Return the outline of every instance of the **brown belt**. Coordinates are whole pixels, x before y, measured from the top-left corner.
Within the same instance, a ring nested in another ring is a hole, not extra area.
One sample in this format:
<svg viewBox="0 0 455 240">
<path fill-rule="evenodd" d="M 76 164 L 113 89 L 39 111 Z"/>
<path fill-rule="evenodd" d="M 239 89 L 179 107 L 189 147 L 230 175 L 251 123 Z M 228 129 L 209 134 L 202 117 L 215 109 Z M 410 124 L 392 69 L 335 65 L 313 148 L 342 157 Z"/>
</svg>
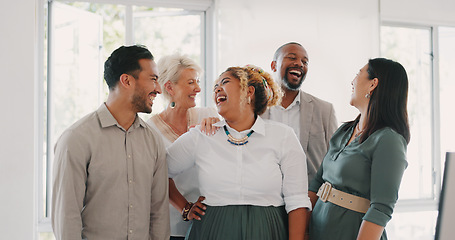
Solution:
<svg viewBox="0 0 455 240">
<path fill-rule="evenodd" d="M 367 199 L 335 189 L 329 182 L 325 182 L 319 189 L 317 193 L 317 197 L 324 202 L 328 201 L 336 205 L 358 212 L 362 213 L 366 213 L 370 206 L 370 201 Z"/>
</svg>

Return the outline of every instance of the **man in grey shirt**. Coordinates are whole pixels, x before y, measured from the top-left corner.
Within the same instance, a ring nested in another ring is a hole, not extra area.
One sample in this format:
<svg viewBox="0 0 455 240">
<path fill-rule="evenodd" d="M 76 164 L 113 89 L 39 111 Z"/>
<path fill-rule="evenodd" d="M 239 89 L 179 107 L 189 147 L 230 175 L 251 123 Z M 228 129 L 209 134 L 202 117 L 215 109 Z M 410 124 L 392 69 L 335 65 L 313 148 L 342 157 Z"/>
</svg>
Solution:
<svg viewBox="0 0 455 240">
<path fill-rule="evenodd" d="M 169 239 L 169 219 L 168 180 L 165 149 L 160 136 L 151 130 L 148 126 L 136 113 L 141 112 L 151 113 L 154 98 L 161 92 L 160 86 L 157 82 L 158 71 L 152 55 L 147 49 L 141 46 L 122 46 L 113 52 L 105 63 L 104 77 L 109 88 L 108 100 L 94 112 L 77 121 L 62 134 L 55 146 L 54 174 L 52 204 L 52 225 L 56 239 L 73 240 L 124 239 Z"/>
<path fill-rule="evenodd" d="M 328 149 L 329 140 L 334 132 L 337 128 L 337 122 L 333 105 L 325 101 L 311 95 L 301 90 L 301 85 L 305 79 L 308 69 L 309 58 L 307 53 L 301 44 L 294 42 L 290 42 L 283 45 L 276 50 L 271 65 L 275 80 L 279 83 L 284 94 L 280 105 L 275 106 L 267 110 L 261 117 L 281 122 L 293 128 L 307 157 L 308 184 L 313 179 Z"/>
</svg>

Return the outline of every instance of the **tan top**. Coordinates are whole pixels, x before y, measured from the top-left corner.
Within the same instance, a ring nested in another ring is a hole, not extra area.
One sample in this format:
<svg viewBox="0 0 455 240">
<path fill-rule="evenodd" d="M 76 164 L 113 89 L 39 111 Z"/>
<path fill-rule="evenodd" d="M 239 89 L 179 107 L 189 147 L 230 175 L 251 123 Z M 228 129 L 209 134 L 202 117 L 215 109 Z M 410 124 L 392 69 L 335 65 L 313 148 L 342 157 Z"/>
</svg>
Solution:
<svg viewBox="0 0 455 240">
<path fill-rule="evenodd" d="M 195 202 L 200 195 L 197 172 L 195 166 L 183 172 L 179 175 L 173 178 L 177 188 L 180 192 L 188 201 Z M 180 136 L 174 132 L 170 126 L 163 121 L 163 120 L 157 113 L 147 121 L 151 128 L 161 134 L 165 147 L 168 147 Z M 179 236 L 184 237 L 192 221 L 183 221 L 181 214 L 181 212 L 176 209 L 171 205 L 169 206 L 170 218 L 171 236 Z M 200 123 L 204 118 L 213 117 L 221 118 L 217 113 L 216 108 L 206 107 L 201 108 L 196 107 L 188 109 L 187 114 L 188 123 L 187 127 L 191 127 Z"/>
<path fill-rule="evenodd" d="M 189 128 L 194 126 L 200 124 L 203 118 L 214 117 L 219 117 L 215 109 L 211 108 L 190 108 L 187 112 L 187 117 L 188 121 L 187 126 Z M 171 143 L 175 141 L 180 135 L 175 132 L 161 117 L 158 113 L 149 119 L 149 121 L 154 123 L 157 129 L 159 129 L 163 137 L 165 137 Z"/>
<path fill-rule="evenodd" d="M 161 117 L 159 114 L 155 114 L 157 115 L 152 116 L 149 121 L 151 121 L 155 124 L 157 128 L 161 130 L 161 133 L 163 137 L 164 137 L 171 142 L 174 142 L 179 136 Z"/>
<path fill-rule="evenodd" d="M 56 239 L 88 239 L 92 240 L 103 239 L 169 239 L 168 181 L 166 159 L 166 153 L 160 136 L 137 116 L 132 126 L 127 131 L 120 126 L 103 103 L 97 111 L 88 115 L 74 124 L 64 132 L 55 145 L 54 171 L 52 205 L 52 225 Z"/>
</svg>

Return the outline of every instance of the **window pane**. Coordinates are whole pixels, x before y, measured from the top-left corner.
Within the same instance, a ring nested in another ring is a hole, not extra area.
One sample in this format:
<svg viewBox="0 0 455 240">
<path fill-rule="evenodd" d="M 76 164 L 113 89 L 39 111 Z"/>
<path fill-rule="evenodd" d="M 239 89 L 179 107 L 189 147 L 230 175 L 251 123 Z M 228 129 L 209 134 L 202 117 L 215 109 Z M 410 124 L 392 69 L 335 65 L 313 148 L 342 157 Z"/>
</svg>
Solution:
<svg viewBox="0 0 455 240">
<path fill-rule="evenodd" d="M 94 110 L 97 106 L 101 97 L 102 76 L 100 68 L 101 59 L 99 48 L 101 45 L 101 36 L 100 32 L 102 22 L 98 15 L 84 11 L 65 5 L 56 3 L 54 6 L 53 30 L 52 73 L 51 84 L 52 98 L 51 98 L 53 135 L 55 140 L 68 126 L 86 114 Z"/>
<path fill-rule="evenodd" d="M 189 13 L 181 9 L 155 8 L 133 7 L 134 25 L 134 35 L 135 43 L 147 46 L 158 61 L 160 57 L 178 52 L 185 54 L 198 63 L 203 69 L 201 55 L 201 22 L 202 20 L 201 13 Z M 162 97 L 158 96 L 154 103 L 152 113 L 153 114 L 159 113 L 166 107 Z M 201 87 L 202 91 L 197 95 L 196 102 L 197 106 L 201 106 L 201 98 L 204 94 L 204 81 L 203 76 L 200 76 L 201 80 Z M 151 117 L 141 113 L 142 118 L 146 120 Z"/>
<path fill-rule="evenodd" d="M 409 83 L 408 100 L 408 110 L 411 133 L 411 140 L 408 146 L 407 159 L 409 164 L 404 174 L 400 192 L 400 199 L 433 198 L 432 177 L 432 88 L 432 80 L 431 39 L 431 33 L 430 29 L 405 28 L 399 27 L 381 26 L 381 55 L 399 62 L 404 66 L 408 74 Z"/>
<path fill-rule="evenodd" d="M 49 129 L 47 129 L 47 150 L 46 155 L 49 160 L 47 184 L 47 207 L 50 206 L 51 181 L 53 152 L 52 150 L 58 138 L 66 128 L 77 120 L 95 109 L 100 102 L 102 85 L 101 79 L 100 63 L 101 59 L 100 55 L 101 37 L 100 31 L 102 24 L 100 17 L 94 14 L 66 5 L 55 2 L 53 6 L 51 33 L 52 38 L 50 41 L 51 55 L 49 56 L 50 64 L 50 69 L 47 92 L 49 101 L 47 103 L 48 119 Z M 46 213 L 50 213 L 50 209 L 46 208 Z"/>
<path fill-rule="evenodd" d="M 453 69 L 455 65 L 455 28 L 441 27 L 439 30 L 439 59 L 440 63 L 439 67 L 440 73 L 440 110 L 441 118 L 440 116 L 441 136 L 441 163 L 444 164 L 445 152 L 455 152 L 455 141 L 453 140 L 455 136 L 455 123 L 454 125 L 455 115 L 454 109 L 455 97 L 453 91 L 455 88 L 455 73 Z"/>
<path fill-rule="evenodd" d="M 54 234 L 51 232 L 43 232 L 39 233 L 39 235 L 38 240 L 55 240 Z"/>
<path fill-rule="evenodd" d="M 49 125 L 49 129 L 46 129 L 46 138 L 44 142 L 46 158 L 50 164 L 46 166 L 47 160 L 43 160 L 44 178 L 46 193 L 43 197 L 43 202 L 45 206 L 45 214 L 49 214 L 51 183 L 52 176 L 53 146 L 63 131 L 76 121 L 85 115 L 97 109 L 100 104 L 107 98 L 107 88 L 103 80 L 103 64 L 106 57 L 106 51 L 111 51 L 124 43 L 124 7 L 113 5 L 106 5 L 77 2 L 66 4 L 59 2 L 52 2 L 52 12 L 50 13 L 52 17 L 49 43 L 52 56 L 49 57 L 49 79 L 46 79 L 45 93 L 50 99 L 44 99 L 45 111 L 50 113 L 45 120 Z"/>
<path fill-rule="evenodd" d="M 436 211 L 421 211 L 419 212 L 408 212 L 394 213 L 392 220 L 388 224 L 386 228 L 388 239 L 411 240 L 429 240 L 434 239 L 437 215 L 439 213 Z"/>
<path fill-rule="evenodd" d="M 108 93 L 107 87 L 103 79 L 103 65 L 108 56 L 121 45 L 125 45 L 125 32 L 135 32 L 136 42 L 146 45 L 159 60 L 160 56 L 178 51 L 188 55 L 202 66 L 202 53 L 203 12 L 189 12 L 182 9 L 172 9 L 137 7 L 133 7 L 134 26 L 137 30 L 126 29 L 125 18 L 127 9 L 124 5 L 104 4 L 58 0 L 48 2 L 53 20 L 49 22 L 51 30 L 45 50 L 49 47 L 51 55 L 45 65 L 49 64 L 49 77 L 45 76 L 44 94 L 50 97 L 44 100 L 44 124 L 48 122 L 50 127 L 44 133 L 43 181 L 47 184 L 43 186 L 43 196 L 39 201 L 44 207 L 44 215 L 48 218 L 52 175 L 53 147 L 58 138 L 65 129 L 85 115 L 97 109 L 100 104 L 105 101 Z M 49 239 L 53 234 L 42 233 L 39 239 Z M 199 96 L 196 102 L 199 106 L 201 101 Z M 154 113 L 161 111 L 154 110 Z"/>
</svg>

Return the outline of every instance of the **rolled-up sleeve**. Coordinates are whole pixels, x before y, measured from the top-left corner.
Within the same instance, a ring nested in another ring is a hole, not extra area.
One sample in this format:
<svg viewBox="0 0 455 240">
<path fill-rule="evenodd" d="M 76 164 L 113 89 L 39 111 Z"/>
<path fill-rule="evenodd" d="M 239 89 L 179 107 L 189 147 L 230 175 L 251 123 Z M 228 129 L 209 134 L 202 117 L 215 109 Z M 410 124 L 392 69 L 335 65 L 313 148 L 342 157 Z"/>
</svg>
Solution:
<svg viewBox="0 0 455 240">
<path fill-rule="evenodd" d="M 281 169 L 283 176 L 283 192 L 286 211 L 289 213 L 293 210 L 300 208 L 307 208 L 311 211 L 311 204 L 308 195 L 308 189 L 307 166 L 305 154 L 297 138 L 292 129 L 287 129 L 286 133 L 285 141 L 282 142 L 282 150 Z"/>
<path fill-rule="evenodd" d="M 398 198 L 398 193 L 403 173 L 407 166 L 406 155 L 407 144 L 404 138 L 400 135 L 392 130 L 388 130 L 379 140 L 372 154 L 371 177 L 371 192 L 370 197 L 371 202 L 369 210 L 362 219 L 379 225 L 385 227 L 388 222 L 391 218 L 395 204 Z"/>
</svg>

